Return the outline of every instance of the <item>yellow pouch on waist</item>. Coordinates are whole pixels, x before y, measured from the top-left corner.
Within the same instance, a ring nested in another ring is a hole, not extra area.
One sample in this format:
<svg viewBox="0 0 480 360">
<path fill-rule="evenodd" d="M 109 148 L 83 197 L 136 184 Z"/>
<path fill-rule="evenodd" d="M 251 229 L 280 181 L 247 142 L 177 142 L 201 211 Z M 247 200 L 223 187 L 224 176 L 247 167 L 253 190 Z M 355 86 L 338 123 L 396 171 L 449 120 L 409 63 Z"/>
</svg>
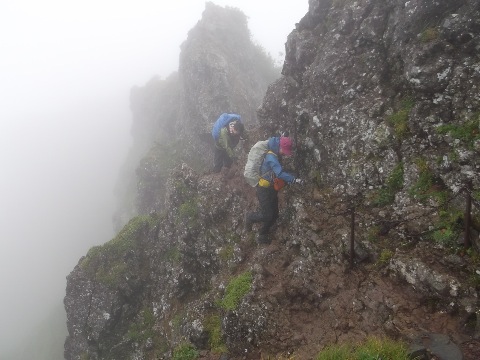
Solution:
<svg viewBox="0 0 480 360">
<path fill-rule="evenodd" d="M 260 178 L 259 182 L 258 183 L 259 186 L 264 187 L 270 187 L 270 182 L 267 180 L 263 178 Z"/>
</svg>

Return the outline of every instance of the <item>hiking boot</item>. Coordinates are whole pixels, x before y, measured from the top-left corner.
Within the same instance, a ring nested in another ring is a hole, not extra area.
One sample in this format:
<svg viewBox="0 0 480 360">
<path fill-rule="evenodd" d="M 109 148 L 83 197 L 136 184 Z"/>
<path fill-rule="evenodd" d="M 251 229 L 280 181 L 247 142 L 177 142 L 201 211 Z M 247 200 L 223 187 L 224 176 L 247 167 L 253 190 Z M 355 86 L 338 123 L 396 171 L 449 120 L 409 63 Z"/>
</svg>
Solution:
<svg viewBox="0 0 480 360">
<path fill-rule="evenodd" d="M 268 234 L 258 234 L 256 240 L 256 242 L 260 245 L 267 245 L 271 243 L 271 239 L 269 238 Z"/>
<path fill-rule="evenodd" d="M 249 215 L 247 211 L 244 215 L 244 229 L 247 233 L 248 232 L 252 231 L 253 221 L 250 220 L 248 215 Z"/>
</svg>

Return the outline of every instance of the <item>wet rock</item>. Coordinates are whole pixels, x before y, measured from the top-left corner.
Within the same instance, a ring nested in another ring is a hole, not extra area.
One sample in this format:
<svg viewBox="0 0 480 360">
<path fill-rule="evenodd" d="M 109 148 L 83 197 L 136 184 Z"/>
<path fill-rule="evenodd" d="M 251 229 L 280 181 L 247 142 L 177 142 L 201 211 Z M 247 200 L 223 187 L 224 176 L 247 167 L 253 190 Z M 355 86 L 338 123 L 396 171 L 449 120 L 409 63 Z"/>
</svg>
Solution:
<svg viewBox="0 0 480 360">
<path fill-rule="evenodd" d="M 410 347 L 410 355 L 414 358 L 420 356 L 420 359 L 429 359 L 436 358 L 440 360 L 463 360 L 464 358 L 460 349 L 456 344 L 452 342 L 449 336 L 443 334 L 425 333 L 414 338 Z"/>
</svg>

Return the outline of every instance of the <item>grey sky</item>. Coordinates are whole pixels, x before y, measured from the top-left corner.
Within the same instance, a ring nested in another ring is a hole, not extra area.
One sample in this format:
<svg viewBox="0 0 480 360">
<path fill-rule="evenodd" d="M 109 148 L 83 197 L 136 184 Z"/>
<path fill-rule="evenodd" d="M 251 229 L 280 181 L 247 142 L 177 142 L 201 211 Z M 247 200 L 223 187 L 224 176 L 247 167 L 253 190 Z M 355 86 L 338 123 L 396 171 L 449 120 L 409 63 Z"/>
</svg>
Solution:
<svg viewBox="0 0 480 360">
<path fill-rule="evenodd" d="M 69 0 L 5 0 L 0 6 L 0 150 L 2 169 L 0 180 L 1 211 L 0 218 L 0 285 L 2 289 L 0 304 L 0 354 L 25 333 L 32 323 L 39 322 L 52 307 L 62 302 L 65 289 L 65 278 L 90 247 L 107 241 L 113 237 L 111 218 L 114 207 L 113 189 L 119 168 L 130 145 L 129 89 L 135 85 L 143 85 L 154 75 L 165 77 L 178 68 L 179 45 L 187 38 L 187 33 L 201 17 L 206 2 L 190 0 L 161 1 L 157 0 L 96 0 L 73 1 Z M 273 0 L 213 0 L 216 5 L 238 7 L 247 15 L 253 38 L 275 58 L 284 53 L 284 44 L 288 34 L 308 10 L 308 0 L 277 1 Z"/>
</svg>

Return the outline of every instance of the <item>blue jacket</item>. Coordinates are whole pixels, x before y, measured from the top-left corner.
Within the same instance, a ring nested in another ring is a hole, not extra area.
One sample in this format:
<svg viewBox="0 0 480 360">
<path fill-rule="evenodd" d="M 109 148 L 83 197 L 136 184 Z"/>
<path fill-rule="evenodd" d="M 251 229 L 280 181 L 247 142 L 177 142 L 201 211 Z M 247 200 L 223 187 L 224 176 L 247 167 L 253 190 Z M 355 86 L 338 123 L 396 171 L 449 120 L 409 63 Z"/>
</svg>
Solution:
<svg viewBox="0 0 480 360">
<path fill-rule="evenodd" d="M 275 154 L 268 153 L 265 157 L 263 162 L 260 168 L 260 176 L 265 179 L 271 182 L 273 181 L 273 172 L 277 178 L 283 179 L 286 183 L 291 184 L 295 180 L 294 176 L 284 171 L 278 159 L 279 150 L 280 146 L 280 137 L 270 137 L 268 144 L 268 149 Z"/>
</svg>

